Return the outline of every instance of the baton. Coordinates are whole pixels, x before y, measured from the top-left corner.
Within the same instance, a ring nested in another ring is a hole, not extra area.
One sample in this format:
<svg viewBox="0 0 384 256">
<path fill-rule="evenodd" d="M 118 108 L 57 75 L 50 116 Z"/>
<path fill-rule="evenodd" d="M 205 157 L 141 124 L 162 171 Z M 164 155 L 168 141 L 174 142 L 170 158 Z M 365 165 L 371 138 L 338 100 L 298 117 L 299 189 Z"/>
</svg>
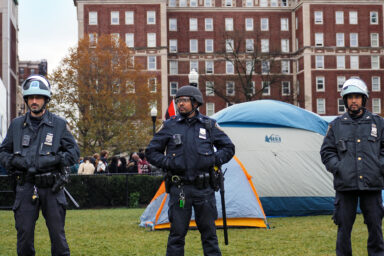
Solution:
<svg viewBox="0 0 384 256">
<path fill-rule="evenodd" d="M 63 190 L 65 193 L 76 207 L 79 208 L 81 207 L 79 205 L 69 192 L 64 186 L 63 189 Z"/>
</svg>

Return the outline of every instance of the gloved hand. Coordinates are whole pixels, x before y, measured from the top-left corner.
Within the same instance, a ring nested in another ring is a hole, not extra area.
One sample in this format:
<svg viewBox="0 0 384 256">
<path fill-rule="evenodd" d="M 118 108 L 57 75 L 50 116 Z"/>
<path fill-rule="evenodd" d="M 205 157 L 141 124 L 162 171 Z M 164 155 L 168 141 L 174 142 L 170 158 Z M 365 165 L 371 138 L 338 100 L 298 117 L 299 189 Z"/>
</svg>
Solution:
<svg viewBox="0 0 384 256">
<path fill-rule="evenodd" d="M 25 171 L 27 170 L 27 165 L 25 157 L 18 155 L 14 155 L 12 158 L 11 163 L 11 167 L 9 168 L 13 168 L 12 167 L 18 170 Z"/>
<path fill-rule="evenodd" d="M 58 155 L 46 155 L 44 156 L 40 156 L 38 162 L 38 170 L 46 169 L 54 167 L 60 163 L 61 163 L 61 157 Z"/>
</svg>

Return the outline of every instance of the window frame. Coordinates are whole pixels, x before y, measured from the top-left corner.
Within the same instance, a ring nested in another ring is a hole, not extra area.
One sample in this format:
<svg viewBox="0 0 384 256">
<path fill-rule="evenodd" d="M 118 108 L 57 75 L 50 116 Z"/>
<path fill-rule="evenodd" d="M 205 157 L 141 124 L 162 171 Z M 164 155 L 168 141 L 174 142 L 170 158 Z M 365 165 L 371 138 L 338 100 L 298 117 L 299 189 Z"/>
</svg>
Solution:
<svg viewBox="0 0 384 256">
<path fill-rule="evenodd" d="M 96 11 L 90 11 L 88 14 L 88 25 L 98 25 L 98 12 Z M 91 17 L 92 16 L 94 17 Z"/>
<path fill-rule="evenodd" d="M 316 91 L 319 92 L 324 92 L 325 90 L 325 77 L 323 76 L 316 76 L 315 81 L 316 87 Z M 320 87 L 321 86 L 323 87 Z"/>
<path fill-rule="evenodd" d="M 134 11 L 125 11 L 125 25 L 133 25 L 134 23 Z"/>
<path fill-rule="evenodd" d="M 156 23 L 156 11 L 147 11 L 147 18 L 146 16 L 147 20 L 146 18 L 147 21 L 147 25 L 155 25 Z M 153 16 L 153 17 L 150 16 L 154 15 Z M 150 20 L 153 19 L 153 21 Z"/>
<path fill-rule="evenodd" d="M 198 39 L 190 39 L 190 53 L 198 53 Z M 194 45 L 196 48 L 197 49 L 193 49 Z M 194 44 L 195 42 L 195 46 Z"/>
<path fill-rule="evenodd" d="M 111 11 L 110 14 L 110 25 L 119 25 L 120 23 L 119 11 Z M 117 19 L 117 21 L 114 21 L 114 19 Z"/>
<path fill-rule="evenodd" d="M 235 96 L 235 82 L 233 81 L 226 81 L 226 96 Z M 228 87 L 232 86 L 233 87 L 232 90 L 233 92 L 232 93 L 229 91 L 232 89 Z"/>
<path fill-rule="evenodd" d="M 147 70 L 153 71 L 157 70 L 157 56 L 155 55 L 150 55 L 148 56 L 147 57 Z M 153 59 L 154 61 L 152 62 L 149 60 Z M 152 65 L 151 64 L 155 66 L 153 67 L 149 66 Z"/>
</svg>

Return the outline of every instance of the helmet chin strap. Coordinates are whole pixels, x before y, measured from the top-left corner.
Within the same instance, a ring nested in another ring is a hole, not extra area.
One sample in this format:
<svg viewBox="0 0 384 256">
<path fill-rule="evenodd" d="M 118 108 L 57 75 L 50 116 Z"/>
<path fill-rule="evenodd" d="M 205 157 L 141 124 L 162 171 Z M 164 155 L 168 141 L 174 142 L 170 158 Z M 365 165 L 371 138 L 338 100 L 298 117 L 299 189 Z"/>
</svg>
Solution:
<svg viewBox="0 0 384 256">
<path fill-rule="evenodd" d="M 184 117 L 188 117 L 197 110 L 197 107 L 193 107 L 192 110 L 186 113 L 180 113 L 180 115 Z"/>
</svg>

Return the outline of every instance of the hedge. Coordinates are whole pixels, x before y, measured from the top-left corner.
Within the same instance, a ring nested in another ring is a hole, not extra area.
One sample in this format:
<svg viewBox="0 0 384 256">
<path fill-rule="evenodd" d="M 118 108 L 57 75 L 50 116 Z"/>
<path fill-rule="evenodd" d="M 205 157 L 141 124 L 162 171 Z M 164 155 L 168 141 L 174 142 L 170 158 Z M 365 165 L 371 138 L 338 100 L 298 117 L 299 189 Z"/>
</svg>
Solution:
<svg viewBox="0 0 384 256">
<path fill-rule="evenodd" d="M 136 207 L 148 204 L 151 200 L 162 182 L 162 176 L 118 174 L 112 175 L 70 175 L 70 182 L 66 187 L 67 189 L 79 204 L 81 209 L 88 208 L 126 207 Z M 10 207 L 14 200 L 14 194 L 11 189 L 9 176 L 0 176 L 0 207 L 5 208 Z M 68 208 L 76 208 L 67 197 L 68 203 Z"/>
</svg>

